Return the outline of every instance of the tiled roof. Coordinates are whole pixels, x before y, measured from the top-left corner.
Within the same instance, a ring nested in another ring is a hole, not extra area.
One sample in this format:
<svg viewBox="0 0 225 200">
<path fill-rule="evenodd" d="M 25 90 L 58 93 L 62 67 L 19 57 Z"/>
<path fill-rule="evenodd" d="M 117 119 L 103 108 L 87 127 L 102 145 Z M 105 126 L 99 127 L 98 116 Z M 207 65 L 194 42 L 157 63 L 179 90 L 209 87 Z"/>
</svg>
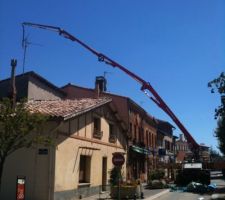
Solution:
<svg viewBox="0 0 225 200">
<path fill-rule="evenodd" d="M 27 107 L 30 112 L 35 113 L 40 113 L 48 115 L 54 117 L 61 117 L 65 120 L 91 110 L 107 103 L 111 102 L 111 99 L 107 98 L 96 98 L 98 99 L 90 98 L 81 98 L 83 99 L 67 100 L 62 100 L 42 101 L 30 101 L 27 103 Z"/>
</svg>

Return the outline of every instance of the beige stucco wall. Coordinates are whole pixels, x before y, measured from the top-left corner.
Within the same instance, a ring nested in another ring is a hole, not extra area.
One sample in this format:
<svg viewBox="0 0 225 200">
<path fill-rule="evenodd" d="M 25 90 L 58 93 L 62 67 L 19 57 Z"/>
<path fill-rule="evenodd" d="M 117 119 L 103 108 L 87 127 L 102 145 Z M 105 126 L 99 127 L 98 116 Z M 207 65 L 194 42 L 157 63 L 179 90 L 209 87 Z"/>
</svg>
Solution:
<svg viewBox="0 0 225 200">
<path fill-rule="evenodd" d="M 55 183 L 55 191 L 63 191 L 68 190 L 77 189 L 79 180 L 79 167 L 80 155 L 84 155 L 91 156 L 91 165 L 90 186 L 97 186 L 102 184 L 102 158 L 107 156 L 107 167 L 108 171 L 113 168 L 112 159 L 112 153 L 119 151 L 120 152 L 125 152 L 118 148 L 109 147 L 104 145 L 92 143 L 84 141 L 71 138 L 67 138 L 63 143 L 58 146 L 56 153 L 56 160 Z M 80 148 L 78 147 L 87 147 L 96 148 L 100 150 L 95 150 Z M 123 165 L 123 172 L 125 175 L 125 168 Z M 62 138 L 64 136 L 61 136 L 61 140 Z M 109 176 L 106 177 L 109 179 Z"/>
<path fill-rule="evenodd" d="M 30 81 L 28 83 L 28 99 L 31 100 L 58 100 L 62 98 L 63 97 L 62 94 L 61 94 L 55 90 L 51 88 L 45 84 L 39 81 L 38 80 L 31 77 L 30 76 Z"/>
<path fill-rule="evenodd" d="M 23 148 L 16 151 L 7 157 L 4 167 L 3 173 L 2 184 L 2 188 L 0 194 L 0 200 L 7 200 L 16 199 L 16 186 L 17 176 L 23 176 L 26 178 L 25 189 L 25 197 L 27 200 L 31 199 L 32 200 L 43 200 L 50 199 L 53 195 L 54 168 L 54 164 L 55 148 L 53 147 L 44 147 L 39 145 L 38 147 L 27 148 Z M 59 125 L 54 122 L 49 122 L 47 126 L 44 128 L 44 132 L 48 133 Z M 44 155 L 39 154 L 39 149 L 47 149 L 48 153 Z"/>
<path fill-rule="evenodd" d="M 7 159 L 4 167 L 2 183 L 2 188 L 1 192 L 0 199 L 6 200 L 11 199 L 16 199 L 16 184 L 17 176 L 23 176 L 26 178 L 25 187 L 25 195 L 26 199 L 39 200 L 45 200 L 49 198 L 50 193 L 49 189 L 52 184 L 50 183 L 51 179 L 50 177 L 52 168 L 50 161 L 51 154 L 53 153 L 51 149 L 48 149 L 48 155 L 38 155 L 38 148 L 28 148 L 30 149 L 23 148 L 10 155 Z"/>
<path fill-rule="evenodd" d="M 55 167 L 56 165 L 55 174 L 55 191 L 69 191 L 78 188 L 79 180 L 79 171 L 80 155 L 85 155 L 91 157 L 90 178 L 90 187 L 102 185 L 102 161 L 103 157 L 107 158 L 107 180 L 109 180 L 109 171 L 113 168 L 112 159 L 112 154 L 115 152 L 121 152 L 126 153 L 126 140 L 119 125 L 114 120 L 114 122 L 117 127 L 117 139 L 116 143 L 110 143 L 109 141 L 109 120 L 105 118 L 104 115 L 104 111 L 110 112 L 105 106 L 104 110 L 98 110 L 98 116 L 101 116 L 101 129 L 103 132 L 103 137 L 100 139 L 93 138 L 93 123 L 92 119 L 96 114 L 96 112 L 90 112 L 88 113 L 66 122 L 64 124 L 59 131 L 58 138 L 59 143 L 57 147 L 56 154 Z M 122 170 L 125 177 L 126 172 L 125 163 Z M 66 136 L 68 129 L 70 133 L 70 137 Z M 113 122 L 112 118 L 110 122 Z"/>
</svg>

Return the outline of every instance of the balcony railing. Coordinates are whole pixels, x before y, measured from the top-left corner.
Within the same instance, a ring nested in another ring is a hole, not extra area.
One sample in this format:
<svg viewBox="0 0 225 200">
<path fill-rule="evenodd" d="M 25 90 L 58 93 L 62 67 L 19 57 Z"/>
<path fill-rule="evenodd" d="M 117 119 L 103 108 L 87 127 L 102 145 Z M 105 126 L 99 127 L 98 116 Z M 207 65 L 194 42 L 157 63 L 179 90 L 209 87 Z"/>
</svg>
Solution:
<svg viewBox="0 0 225 200">
<path fill-rule="evenodd" d="M 98 130 L 94 130 L 93 137 L 99 139 L 101 139 L 103 135 L 103 131 Z"/>
<path fill-rule="evenodd" d="M 116 134 L 110 134 L 109 138 L 109 142 L 114 143 L 115 143 L 117 138 L 116 139 Z"/>
<path fill-rule="evenodd" d="M 174 152 L 171 150 L 167 150 L 166 148 L 166 155 L 170 155 L 168 156 L 174 155 Z"/>
</svg>

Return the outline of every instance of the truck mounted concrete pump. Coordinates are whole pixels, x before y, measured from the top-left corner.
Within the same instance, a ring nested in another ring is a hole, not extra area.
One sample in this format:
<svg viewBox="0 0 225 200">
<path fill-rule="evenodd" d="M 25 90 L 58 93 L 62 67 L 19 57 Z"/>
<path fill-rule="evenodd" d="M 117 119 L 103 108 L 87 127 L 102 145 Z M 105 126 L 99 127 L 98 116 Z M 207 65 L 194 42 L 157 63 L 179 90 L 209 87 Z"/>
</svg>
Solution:
<svg viewBox="0 0 225 200">
<path fill-rule="evenodd" d="M 23 24 L 22 22 L 23 33 L 23 37 L 24 39 L 25 30 L 25 26 L 29 26 L 31 27 L 43 29 L 56 32 L 57 33 L 61 36 L 74 42 L 76 42 L 96 56 L 97 56 L 98 60 L 112 66 L 113 68 L 117 68 L 119 69 L 132 78 L 138 82 L 141 86 L 141 91 L 142 91 L 156 104 L 166 113 L 168 114 L 181 131 L 185 136 L 187 140 L 187 142 L 191 145 L 191 149 L 193 153 L 195 159 L 199 159 L 199 145 L 192 136 L 189 132 L 176 116 L 161 97 L 159 95 L 151 85 L 151 84 L 132 72 L 117 62 L 113 60 L 104 54 L 97 51 L 80 40 L 68 32 L 59 27 L 26 22 L 24 22 Z M 150 94 L 151 92 L 152 96 Z"/>
</svg>

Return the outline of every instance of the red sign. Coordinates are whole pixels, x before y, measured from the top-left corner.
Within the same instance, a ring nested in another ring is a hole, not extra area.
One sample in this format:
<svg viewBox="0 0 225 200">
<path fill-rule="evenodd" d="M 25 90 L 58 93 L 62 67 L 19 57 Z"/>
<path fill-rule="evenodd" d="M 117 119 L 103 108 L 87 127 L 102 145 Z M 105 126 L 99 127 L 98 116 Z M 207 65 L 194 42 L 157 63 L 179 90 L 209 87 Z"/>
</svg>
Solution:
<svg viewBox="0 0 225 200">
<path fill-rule="evenodd" d="M 21 178 L 17 177 L 17 187 L 16 196 L 16 200 L 25 200 L 25 178 Z"/>
<path fill-rule="evenodd" d="M 124 154 L 117 152 L 119 153 L 114 153 L 112 159 L 112 163 L 116 166 L 122 166 L 124 164 L 125 160 L 124 156 L 122 155 Z"/>
</svg>

